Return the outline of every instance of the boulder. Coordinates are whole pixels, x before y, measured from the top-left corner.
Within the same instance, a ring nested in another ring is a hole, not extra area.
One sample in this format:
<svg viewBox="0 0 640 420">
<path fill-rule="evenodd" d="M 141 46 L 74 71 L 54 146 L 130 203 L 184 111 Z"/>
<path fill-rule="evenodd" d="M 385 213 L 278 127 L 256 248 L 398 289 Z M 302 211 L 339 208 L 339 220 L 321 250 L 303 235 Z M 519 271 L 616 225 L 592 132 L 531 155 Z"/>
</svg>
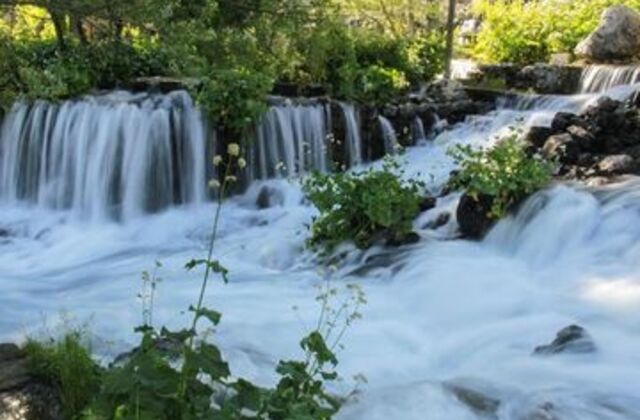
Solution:
<svg viewBox="0 0 640 420">
<path fill-rule="evenodd" d="M 636 164 L 634 160 L 631 156 L 624 154 L 620 154 L 618 155 L 611 155 L 606 157 L 599 162 L 597 166 L 599 172 L 603 175 L 613 175 L 624 174 L 634 172 L 636 168 Z"/>
<path fill-rule="evenodd" d="M 590 353 L 595 351 L 596 347 L 591 337 L 583 327 L 576 325 L 571 325 L 558 332 L 555 339 L 549 344 L 536 347 L 534 351 L 534 355 L 550 355 L 564 353 Z"/>
<path fill-rule="evenodd" d="M 551 128 L 547 127 L 537 126 L 532 126 L 528 131 L 525 137 L 525 142 L 535 148 L 542 148 L 548 138 L 554 134 L 554 132 Z"/>
<path fill-rule="evenodd" d="M 493 197 L 486 195 L 480 195 L 477 200 L 465 193 L 461 198 L 458 205 L 456 215 L 461 235 L 466 238 L 473 239 L 482 239 L 489 230 L 494 225 L 494 220 L 489 216 L 493 202 Z"/>
<path fill-rule="evenodd" d="M 549 159 L 558 159 L 564 163 L 574 163 L 578 160 L 580 153 L 578 142 L 568 133 L 563 133 L 554 135 L 548 138 L 545 143 L 542 150 L 544 155 Z"/>
<path fill-rule="evenodd" d="M 260 209 L 266 209 L 271 207 L 283 205 L 285 200 L 284 196 L 281 191 L 275 188 L 264 185 L 260 190 L 257 197 L 256 202 L 256 206 Z"/>
<path fill-rule="evenodd" d="M 606 9 L 603 13 L 598 28 L 585 39 L 579 43 L 575 50 L 576 55 L 590 60 L 604 62 L 616 60 L 627 60 L 632 58 L 637 55 L 640 50 L 640 14 L 630 8 L 623 5 L 617 5 Z"/>
</svg>

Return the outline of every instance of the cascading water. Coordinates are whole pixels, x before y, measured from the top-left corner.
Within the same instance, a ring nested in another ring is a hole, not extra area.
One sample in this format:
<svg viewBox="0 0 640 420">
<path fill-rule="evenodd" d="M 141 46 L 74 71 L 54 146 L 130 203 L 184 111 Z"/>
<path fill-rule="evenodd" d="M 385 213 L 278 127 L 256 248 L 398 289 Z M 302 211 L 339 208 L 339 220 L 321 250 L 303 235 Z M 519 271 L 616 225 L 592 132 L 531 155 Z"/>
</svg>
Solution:
<svg viewBox="0 0 640 420">
<path fill-rule="evenodd" d="M 201 116 L 186 93 L 179 92 L 166 96 L 131 95 L 121 92 L 105 96 L 88 97 L 78 101 L 68 101 L 59 105 L 42 102 L 31 104 L 17 103 L 6 117 L 0 137 L 0 199 L 5 202 L 27 201 L 42 206 L 60 209 L 70 209 L 75 213 L 99 219 L 114 217 L 130 218 L 162 209 L 174 204 L 203 202 L 205 198 L 205 148 L 207 141 Z"/>
<path fill-rule="evenodd" d="M 393 126 L 391 122 L 385 117 L 380 115 L 378 119 L 384 142 L 385 153 L 391 155 L 397 153 L 398 147 L 398 142 L 397 135 Z"/>
<path fill-rule="evenodd" d="M 580 84 L 580 92 L 585 93 L 602 93 L 616 86 L 634 84 L 640 82 L 640 66 L 625 66 L 603 65 L 592 65 L 585 68 L 581 77 Z"/>
<path fill-rule="evenodd" d="M 281 177 L 297 177 L 311 170 L 326 172 L 329 168 L 330 152 L 327 141 L 330 128 L 327 123 L 327 111 L 323 105 L 287 105 L 271 107 L 256 128 L 256 138 L 252 145 L 249 157 L 250 163 L 250 179 L 267 179 Z"/>
<path fill-rule="evenodd" d="M 369 379 L 355 400 L 345 405 L 337 420 L 441 419 L 448 420 L 484 419 L 633 420 L 640 418 L 640 330 L 640 230 L 640 189 L 636 181 L 596 190 L 561 184 L 538 194 L 522 205 L 519 213 L 500 222 L 482 243 L 454 240 L 455 220 L 435 230 L 429 222 L 455 209 L 456 195 L 440 199 L 437 207 L 421 215 L 414 226 L 422 238 L 419 243 L 397 249 L 374 248 L 365 253 L 346 247 L 344 264 L 335 272 L 335 286 L 356 282 L 364 288 L 369 302 L 362 310 L 364 319 L 347 332 L 338 370 L 347 379 L 330 390 L 343 396 L 352 390 L 348 377 L 362 373 Z M 15 340 L 41 328 L 44 316 L 49 331 L 54 330 L 59 311 L 66 310 L 82 322 L 91 318 L 91 331 L 100 337 L 94 348 L 102 355 L 114 355 L 136 343 L 130 326 L 139 324 L 136 279 L 158 259 L 163 262 L 154 315 L 157 326 L 181 327 L 189 317 L 181 312 L 198 295 L 198 273 L 185 273 L 184 262 L 203 254 L 213 212 L 212 203 L 170 208 L 166 212 L 133 219 L 122 225 L 68 220 L 44 206 L 21 207 L 17 192 L 0 206 L 0 283 L 0 339 Z M 207 304 L 225 315 L 214 336 L 235 374 L 268 386 L 274 383 L 273 369 L 278 360 L 300 357 L 298 339 L 318 320 L 314 285 L 324 281 L 304 249 L 306 226 L 317 213 L 304 199 L 297 183 L 282 179 L 261 182 L 281 198 L 270 208 L 259 208 L 255 185 L 247 194 L 230 199 L 223 208 L 216 257 L 231 270 L 229 285 L 213 282 L 206 297 Z M 497 111 L 459 124 L 399 156 L 408 176 L 420 177 L 434 191 L 442 187 L 454 165 L 445 152 L 456 143 L 483 147 L 515 126 L 548 123 L 557 110 L 578 111 L 597 99 L 597 94 L 571 98 L 525 97 L 503 102 Z M 329 114 L 320 105 L 275 107 L 264 118 L 251 160 L 255 179 L 268 177 L 271 163 L 283 161 L 288 170 L 302 172 L 306 165 L 323 165 L 319 146 Z M 576 322 L 588 330 L 596 343 L 596 353 L 532 356 L 534 347 L 551 341 L 559 329 Z M 23 170 L 35 159 L 23 157 L 21 166 L 7 159 L 3 149 L 1 173 Z M 308 135 L 306 124 L 319 131 L 306 148 L 293 140 Z M 35 147 L 22 141 L 28 130 L 3 135 L 3 147 L 8 140 Z M 622 98 L 635 90 L 629 86 L 606 93 Z M 104 126 L 116 117 L 99 107 Z M 2 183 L 3 198 L 12 191 Z M 452 392 L 454 385 L 471 391 Z"/>
<path fill-rule="evenodd" d="M 358 116 L 354 105 L 341 102 L 340 106 L 346 126 L 346 140 L 347 145 L 346 149 L 348 156 L 347 162 L 349 162 L 351 167 L 359 165 L 363 162 L 361 131 Z"/>
</svg>

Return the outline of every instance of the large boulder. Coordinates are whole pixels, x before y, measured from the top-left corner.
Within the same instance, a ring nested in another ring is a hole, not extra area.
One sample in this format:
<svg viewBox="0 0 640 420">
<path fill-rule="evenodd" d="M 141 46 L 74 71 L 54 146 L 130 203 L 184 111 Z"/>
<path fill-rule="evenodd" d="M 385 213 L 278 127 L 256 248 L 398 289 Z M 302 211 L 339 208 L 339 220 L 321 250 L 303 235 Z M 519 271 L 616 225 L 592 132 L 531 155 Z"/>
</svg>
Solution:
<svg viewBox="0 0 640 420">
<path fill-rule="evenodd" d="M 594 61 L 602 61 L 627 60 L 636 56 L 640 51 L 640 14 L 628 7 L 621 5 L 608 8 L 604 11 L 598 28 L 585 39 L 579 43 L 575 50 L 575 55 Z"/>
<path fill-rule="evenodd" d="M 493 197 L 486 195 L 480 195 L 477 199 L 465 193 L 461 198 L 458 205 L 456 213 L 460 233 L 462 237 L 477 240 L 482 239 L 491 228 L 495 222 L 490 216 L 491 209 L 493 204 Z"/>
</svg>

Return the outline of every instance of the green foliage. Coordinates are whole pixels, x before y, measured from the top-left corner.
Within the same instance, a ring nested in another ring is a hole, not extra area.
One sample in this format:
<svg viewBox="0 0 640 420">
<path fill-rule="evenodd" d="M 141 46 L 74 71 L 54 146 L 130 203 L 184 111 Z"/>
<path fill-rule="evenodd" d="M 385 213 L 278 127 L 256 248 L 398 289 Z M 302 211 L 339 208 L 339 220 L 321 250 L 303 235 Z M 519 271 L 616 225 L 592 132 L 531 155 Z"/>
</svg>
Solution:
<svg viewBox="0 0 640 420">
<path fill-rule="evenodd" d="M 207 110 L 213 121 L 224 127 L 241 132 L 253 121 L 266 111 L 266 97 L 273 85 L 273 80 L 267 75 L 244 68 L 236 68 L 228 70 L 221 70 L 206 78 L 201 89 L 197 96 L 198 103 Z"/>
<path fill-rule="evenodd" d="M 401 240 L 412 231 L 412 222 L 419 213 L 422 183 L 414 180 L 402 181 L 402 172 L 398 173 L 398 165 L 388 159 L 381 170 L 370 170 L 360 173 L 315 174 L 304 180 L 303 189 L 308 199 L 316 206 L 320 213 L 311 226 L 311 237 L 308 242 L 312 246 L 323 246 L 329 251 L 342 242 L 351 240 L 360 248 L 369 248 L 377 239 L 385 238 Z"/>
<path fill-rule="evenodd" d="M 82 335 L 79 331 L 65 335 L 61 340 L 42 343 L 31 339 L 27 342 L 24 349 L 28 357 L 31 371 L 38 377 L 54 385 L 59 393 L 65 418 L 74 419 L 84 410 L 93 399 L 99 389 L 102 376 L 102 370 L 92 358 L 88 349 L 82 341 Z"/>
<path fill-rule="evenodd" d="M 483 21 L 482 27 L 471 50 L 472 55 L 484 62 L 511 62 L 523 64 L 547 61 L 551 54 L 561 52 L 572 52 L 578 43 L 597 27 L 602 12 L 609 6 L 623 4 L 640 10 L 640 0 L 585 0 L 577 1 L 555 0 L 534 0 L 530 1 L 520 0 L 475 0 L 474 11 Z"/>
<path fill-rule="evenodd" d="M 124 85 L 137 77 L 158 76 L 182 77 L 201 81 L 201 89 L 194 93 L 216 122 L 229 125 L 232 131 L 242 131 L 264 111 L 265 97 L 276 80 L 301 85 L 322 84 L 338 98 L 378 103 L 403 93 L 407 87 L 432 78 L 442 70 L 444 44 L 438 16 L 430 0 L 417 10 L 406 0 L 395 1 L 381 8 L 376 2 L 321 0 L 286 2 L 279 0 L 200 0 L 196 1 L 172 0 L 97 0 L 34 1 L 29 7 L 10 0 L 0 7 L 12 19 L 0 17 L 0 70 L 1 106 L 6 108 L 18 97 L 58 100 L 83 94 L 93 88 L 111 88 Z"/>
<path fill-rule="evenodd" d="M 449 152 L 460 166 L 460 171 L 453 176 L 450 184 L 457 189 L 463 189 L 473 198 L 477 200 L 480 195 L 489 195 L 493 200 L 490 217 L 498 219 L 504 216 L 511 206 L 517 203 L 532 193 L 546 186 L 550 181 L 553 168 L 551 164 L 534 157 L 528 157 L 519 139 L 515 135 L 505 139 L 489 150 L 475 150 L 468 146 L 458 146 Z"/>
</svg>

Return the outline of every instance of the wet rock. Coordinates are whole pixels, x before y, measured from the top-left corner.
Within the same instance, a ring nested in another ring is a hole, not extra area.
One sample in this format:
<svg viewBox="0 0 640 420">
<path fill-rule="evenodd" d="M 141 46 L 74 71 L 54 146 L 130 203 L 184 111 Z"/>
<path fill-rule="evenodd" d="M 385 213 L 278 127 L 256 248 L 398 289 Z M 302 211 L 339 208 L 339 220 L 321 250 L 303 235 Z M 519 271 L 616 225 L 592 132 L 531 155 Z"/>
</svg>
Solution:
<svg viewBox="0 0 640 420">
<path fill-rule="evenodd" d="M 178 90 L 188 90 L 197 87 L 201 84 L 201 80 L 193 78 L 176 78 L 158 76 L 154 77 L 141 77 L 132 81 L 127 88 L 135 92 L 152 92 L 167 93 Z"/>
<path fill-rule="evenodd" d="M 489 230 L 494 225 L 494 220 L 489 216 L 493 202 L 493 198 L 487 195 L 480 195 L 477 200 L 465 193 L 461 198 L 457 208 L 456 215 L 461 235 L 466 238 L 473 239 L 482 239 Z"/>
<path fill-rule="evenodd" d="M 451 392 L 459 401 L 465 405 L 475 413 L 480 416 L 487 416 L 494 419 L 500 405 L 500 401 L 490 397 L 478 391 L 456 384 L 445 384 L 445 388 Z"/>
<path fill-rule="evenodd" d="M 405 245 L 409 245 L 414 244 L 419 242 L 421 238 L 420 235 L 414 232 L 411 232 L 401 237 L 392 237 L 386 240 L 386 245 L 392 247 L 397 247 Z"/>
<path fill-rule="evenodd" d="M 591 337 L 583 327 L 576 325 L 571 325 L 559 331 L 552 343 L 536 347 L 534 351 L 534 355 L 550 355 L 564 353 L 590 353 L 595 351 L 596 347 Z"/>
<path fill-rule="evenodd" d="M 598 28 L 585 39 L 579 43 L 575 50 L 577 56 L 586 58 L 595 61 L 601 61 L 624 60 L 632 58 L 637 55 L 640 50 L 640 14 L 631 8 L 622 5 L 618 5 L 606 9 L 603 13 Z"/>
<path fill-rule="evenodd" d="M 426 229 L 435 230 L 448 224 L 451 219 L 451 214 L 449 213 L 441 213 L 433 220 L 427 223 L 423 226 L 423 229 Z"/>
<path fill-rule="evenodd" d="M 423 212 L 430 210 L 436 207 L 437 201 L 436 197 L 427 196 L 425 197 L 424 197 L 420 204 L 420 211 Z"/>
<path fill-rule="evenodd" d="M 263 186 L 260 190 L 257 197 L 256 202 L 256 206 L 260 209 L 264 209 L 284 204 L 284 198 L 281 192 L 274 188 L 267 186 Z"/>
<path fill-rule="evenodd" d="M 631 156 L 624 154 L 614 155 L 608 156 L 603 159 L 598 163 L 597 167 L 599 172 L 604 175 L 612 175 L 629 173 L 633 172 L 638 168 L 634 160 Z"/>
<path fill-rule="evenodd" d="M 9 230 L 2 228 L 0 228 L 0 238 L 5 238 L 11 236 L 12 234 Z"/>
</svg>

